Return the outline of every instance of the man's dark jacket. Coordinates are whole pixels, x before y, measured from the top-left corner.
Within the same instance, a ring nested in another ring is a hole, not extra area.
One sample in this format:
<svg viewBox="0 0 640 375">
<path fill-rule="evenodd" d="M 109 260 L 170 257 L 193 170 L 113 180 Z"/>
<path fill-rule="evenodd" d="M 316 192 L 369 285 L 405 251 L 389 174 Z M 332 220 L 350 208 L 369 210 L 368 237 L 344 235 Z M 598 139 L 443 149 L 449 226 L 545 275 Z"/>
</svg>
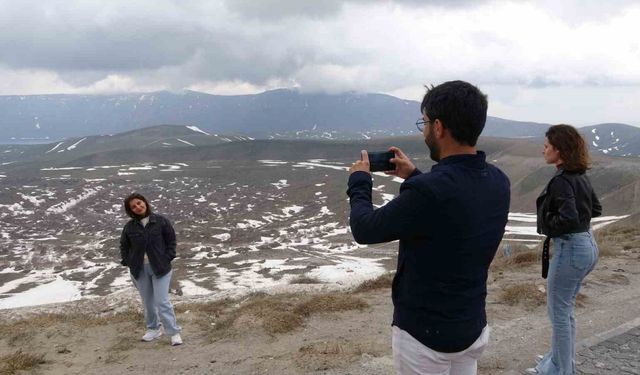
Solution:
<svg viewBox="0 0 640 375">
<path fill-rule="evenodd" d="M 504 233 L 510 202 L 510 182 L 502 171 L 486 162 L 484 153 L 480 151 L 475 155 L 456 155 L 445 158 L 433 166 L 430 173 L 422 173 L 417 170 L 401 184 L 399 196 L 377 210 L 372 209 L 372 178 L 367 172 L 356 172 L 350 175 L 348 193 L 351 205 L 350 227 L 357 243 L 369 244 L 399 240 L 399 249 L 397 269 L 392 288 L 394 307 L 393 325 L 397 326 L 431 349 L 442 352 L 457 352 L 466 349 L 478 338 L 486 324 L 485 300 L 488 269 Z"/>
<path fill-rule="evenodd" d="M 591 218 L 600 216 L 602 212 L 602 207 L 585 173 L 581 173 L 566 171 L 560 167 L 536 201 L 537 209 L 537 232 L 552 237 L 556 237 L 564 234 L 584 232 L 589 231 Z"/>
<path fill-rule="evenodd" d="M 144 227 L 139 219 L 132 219 L 127 223 L 123 229 L 120 240 L 121 264 L 129 267 L 131 273 L 136 280 L 138 278 L 143 266 L 144 254 L 146 252 L 150 265 L 155 276 L 160 277 L 168 273 L 171 269 L 171 262 L 176 256 L 176 239 L 175 232 L 169 220 L 158 214 L 150 213 L 148 224 Z"/>
</svg>

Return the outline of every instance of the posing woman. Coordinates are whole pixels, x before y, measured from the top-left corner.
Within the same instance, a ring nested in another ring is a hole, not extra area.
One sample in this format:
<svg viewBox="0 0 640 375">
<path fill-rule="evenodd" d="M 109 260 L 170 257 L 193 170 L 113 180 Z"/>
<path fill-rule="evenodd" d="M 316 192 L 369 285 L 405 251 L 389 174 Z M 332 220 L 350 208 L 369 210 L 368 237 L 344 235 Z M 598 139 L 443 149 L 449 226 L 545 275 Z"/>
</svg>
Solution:
<svg viewBox="0 0 640 375">
<path fill-rule="evenodd" d="M 591 218 L 600 216 L 602 208 L 586 174 L 590 162 L 587 146 L 584 140 L 574 127 L 567 125 L 556 125 L 550 127 L 545 135 L 543 154 L 546 163 L 555 165 L 557 171 L 536 201 L 537 209 L 537 231 L 547 236 L 543 249 L 543 277 L 546 278 L 548 272 L 547 299 L 548 314 L 552 325 L 552 334 L 551 351 L 540 357 L 536 368 L 527 369 L 527 373 L 556 375 L 575 374 L 575 350 L 576 330 L 574 312 L 575 301 L 583 280 L 593 270 L 598 258 L 598 249 L 590 227 Z M 549 265 L 549 239 L 553 241 L 553 257 Z"/>
<path fill-rule="evenodd" d="M 124 208 L 130 219 L 124 227 L 120 240 L 121 264 L 129 267 L 134 284 L 139 291 L 143 302 L 147 331 L 142 338 L 143 341 L 151 341 L 158 338 L 162 335 L 161 322 L 165 333 L 171 337 L 171 345 L 179 345 L 183 343 L 180 334 L 181 329 L 177 324 L 174 309 L 168 297 L 169 287 L 172 275 L 171 262 L 176 257 L 176 238 L 174 230 L 168 219 L 152 212 L 149 204 L 145 197 L 137 193 L 133 193 L 124 199 Z"/>
</svg>

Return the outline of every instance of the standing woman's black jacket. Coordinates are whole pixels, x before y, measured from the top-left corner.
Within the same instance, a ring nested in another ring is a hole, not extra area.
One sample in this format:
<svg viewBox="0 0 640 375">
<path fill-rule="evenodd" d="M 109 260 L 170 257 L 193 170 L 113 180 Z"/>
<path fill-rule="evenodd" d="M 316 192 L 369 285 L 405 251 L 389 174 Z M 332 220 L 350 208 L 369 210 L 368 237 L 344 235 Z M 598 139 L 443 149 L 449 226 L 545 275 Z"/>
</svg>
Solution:
<svg viewBox="0 0 640 375">
<path fill-rule="evenodd" d="M 602 207 L 585 173 L 569 172 L 560 167 L 543 192 L 536 200 L 537 212 L 537 231 L 550 237 L 554 237 L 565 234 L 584 232 L 589 230 L 591 218 L 600 216 L 602 212 Z"/>
<path fill-rule="evenodd" d="M 171 262 L 176 256 L 176 239 L 175 232 L 169 220 L 162 216 L 157 214 L 151 213 L 146 227 L 137 219 L 132 219 L 127 223 L 123 229 L 120 242 L 121 259 L 121 264 L 129 267 L 131 273 L 136 280 L 138 278 L 143 266 L 144 255 L 145 251 L 151 267 L 155 276 L 160 277 L 168 273 L 171 269 Z"/>
</svg>

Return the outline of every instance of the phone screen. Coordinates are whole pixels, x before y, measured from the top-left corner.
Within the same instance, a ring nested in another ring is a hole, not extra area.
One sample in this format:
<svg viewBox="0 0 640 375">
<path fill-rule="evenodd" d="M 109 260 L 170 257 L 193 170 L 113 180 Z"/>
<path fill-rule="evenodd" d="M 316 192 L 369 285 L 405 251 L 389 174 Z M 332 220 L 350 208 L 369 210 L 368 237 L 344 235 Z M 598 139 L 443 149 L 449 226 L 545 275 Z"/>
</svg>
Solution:
<svg viewBox="0 0 640 375">
<path fill-rule="evenodd" d="M 387 152 L 372 152 L 368 153 L 369 160 L 370 164 L 370 170 L 373 172 L 380 171 L 384 171 L 395 170 L 395 165 L 389 161 L 389 160 L 395 156 L 394 152 L 389 151 Z"/>
</svg>

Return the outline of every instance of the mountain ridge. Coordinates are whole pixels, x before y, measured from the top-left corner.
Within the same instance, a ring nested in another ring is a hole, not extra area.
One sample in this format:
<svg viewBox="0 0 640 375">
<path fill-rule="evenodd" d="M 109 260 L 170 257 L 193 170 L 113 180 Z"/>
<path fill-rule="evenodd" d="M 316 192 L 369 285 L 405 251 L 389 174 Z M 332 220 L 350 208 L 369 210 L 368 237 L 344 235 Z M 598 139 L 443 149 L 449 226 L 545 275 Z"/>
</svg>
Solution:
<svg viewBox="0 0 640 375">
<path fill-rule="evenodd" d="M 57 139 L 64 137 L 104 134 L 169 123 L 181 125 L 196 125 L 208 131 L 239 132 L 266 137 L 279 132 L 312 130 L 319 127 L 323 131 L 340 130 L 349 131 L 351 136 L 367 130 L 396 130 L 407 134 L 415 130 L 412 125 L 420 115 L 419 102 L 376 93 L 348 93 L 338 94 L 304 93 L 289 89 L 278 89 L 257 94 L 224 96 L 191 91 L 176 93 L 166 91 L 113 95 L 85 95 L 63 94 L 23 96 L 0 96 L 0 108 L 5 114 L 0 121 L 0 126 L 8 131 L 0 141 L 15 138 Z M 501 127 L 512 121 L 490 116 L 488 123 Z M 547 125 L 516 121 L 517 127 Z"/>
<path fill-rule="evenodd" d="M 347 166 L 359 156 L 359 150 L 382 151 L 393 145 L 402 148 L 425 172 L 433 164 L 419 135 L 369 139 L 347 140 L 279 139 L 257 139 L 219 134 L 207 134 L 198 128 L 164 125 L 105 136 L 83 137 L 45 145 L 18 146 L 12 145 L 0 146 L 0 175 L 7 176 L 36 177 L 50 174 L 49 170 L 64 169 L 86 170 L 82 173 L 65 173 L 72 175 L 93 175 L 90 171 L 96 167 L 169 164 L 192 163 L 203 166 L 198 175 L 208 175 L 205 169 L 213 163 L 217 168 L 237 162 L 254 163 L 264 160 L 275 160 L 291 163 L 307 162 L 311 160 L 331 160 Z M 503 168 L 512 181 L 513 208 L 525 212 L 532 212 L 536 196 L 553 172 L 552 168 L 544 164 L 540 156 L 542 140 L 537 138 L 513 139 L 481 136 L 477 148 L 486 152 L 487 160 Z M 635 191 L 640 188 L 640 161 L 636 158 L 593 153 L 593 167 L 589 173 L 596 190 L 604 199 L 608 206 L 610 214 L 629 214 L 629 207 L 635 207 Z M 262 176 L 266 173 L 258 167 L 254 172 Z"/>
<path fill-rule="evenodd" d="M 165 91 L 111 95 L 86 95 L 64 94 L 21 96 L 0 96 L 0 110 L 4 114 L 0 120 L 0 143 L 57 142 L 71 138 L 113 134 L 167 124 L 197 127 L 210 134 L 233 134 L 243 137 L 270 139 L 326 139 L 337 140 L 370 139 L 412 135 L 418 132 L 414 124 L 420 115 L 420 102 L 401 99 L 385 94 L 348 92 L 340 94 L 306 93 L 290 89 L 278 89 L 250 95 L 215 95 L 187 90 L 180 93 Z M 606 123 L 580 127 L 593 151 L 616 156 L 640 156 L 640 129 L 631 125 Z M 506 119 L 488 116 L 483 135 L 490 137 L 541 139 L 550 124 Z M 598 137 L 604 138 L 598 143 Z"/>
</svg>

